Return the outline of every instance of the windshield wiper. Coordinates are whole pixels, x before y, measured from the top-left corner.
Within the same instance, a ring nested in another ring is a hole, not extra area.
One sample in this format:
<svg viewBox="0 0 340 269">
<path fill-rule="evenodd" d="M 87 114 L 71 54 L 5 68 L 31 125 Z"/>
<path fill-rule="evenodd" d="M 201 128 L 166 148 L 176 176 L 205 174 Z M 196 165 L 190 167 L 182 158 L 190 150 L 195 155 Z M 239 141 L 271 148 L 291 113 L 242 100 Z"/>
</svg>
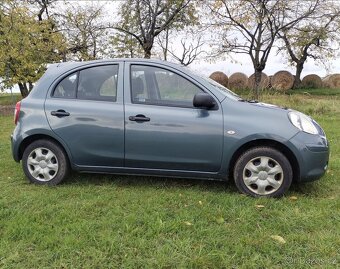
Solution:
<svg viewBox="0 0 340 269">
<path fill-rule="evenodd" d="M 242 102 L 255 103 L 259 103 L 259 101 L 250 99 L 241 99 L 238 101 Z"/>
</svg>

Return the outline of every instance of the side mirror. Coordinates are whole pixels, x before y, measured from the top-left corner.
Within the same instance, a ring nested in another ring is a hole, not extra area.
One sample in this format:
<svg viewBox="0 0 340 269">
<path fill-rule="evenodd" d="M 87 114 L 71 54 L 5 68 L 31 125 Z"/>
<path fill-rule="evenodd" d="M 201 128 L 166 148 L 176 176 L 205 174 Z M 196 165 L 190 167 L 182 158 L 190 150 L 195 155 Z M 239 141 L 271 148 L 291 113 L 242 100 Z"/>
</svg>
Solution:
<svg viewBox="0 0 340 269">
<path fill-rule="evenodd" d="M 214 99 L 211 95 L 204 93 L 198 93 L 194 96 L 193 101 L 193 106 L 199 108 L 203 108 L 210 109 L 214 107 L 215 107 L 216 103 Z"/>
</svg>

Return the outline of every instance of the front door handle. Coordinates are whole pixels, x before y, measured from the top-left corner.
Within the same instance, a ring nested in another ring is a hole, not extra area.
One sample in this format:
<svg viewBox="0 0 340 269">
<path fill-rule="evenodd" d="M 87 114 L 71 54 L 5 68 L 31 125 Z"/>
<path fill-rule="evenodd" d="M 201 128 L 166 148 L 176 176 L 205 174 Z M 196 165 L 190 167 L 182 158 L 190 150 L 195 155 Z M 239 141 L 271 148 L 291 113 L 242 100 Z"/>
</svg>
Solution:
<svg viewBox="0 0 340 269">
<path fill-rule="evenodd" d="M 145 122 L 150 121 L 150 118 L 145 116 L 141 114 L 139 114 L 135 116 L 129 116 L 129 120 L 132 121 L 141 122 Z"/>
<path fill-rule="evenodd" d="M 51 114 L 53 116 L 55 116 L 59 118 L 69 116 L 70 114 L 71 113 L 64 111 L 66 110 L 58 110 L 56 111 L 52 111 Z"/>
</svg>

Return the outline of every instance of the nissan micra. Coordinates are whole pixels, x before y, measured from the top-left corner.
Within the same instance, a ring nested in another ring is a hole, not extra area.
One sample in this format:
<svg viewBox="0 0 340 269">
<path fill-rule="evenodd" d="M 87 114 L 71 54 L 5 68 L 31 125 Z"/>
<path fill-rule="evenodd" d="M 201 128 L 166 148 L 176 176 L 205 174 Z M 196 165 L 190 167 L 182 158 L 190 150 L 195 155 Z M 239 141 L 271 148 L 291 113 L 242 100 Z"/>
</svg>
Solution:
<svg viewBox="0 0 340 269">
<path fill-rule="evenodd" d="M 22 162 L 23 172 L 31 182 L 39 184 L 55 185 L 64 180 L 70 170 L 82 172 L 147 175 L 225 180 L 232 177 L 240 192 L 253 196 L 263 196 L 278 197 L 283 195 L 294 181 L 299 182 L 313 181 L 321 177 L 327 168 L 329 153 L 329 148 L 324 131 L 313 119 L 300 112 L 254 101 L 246 101 L 227 89 L 211 80 L 195 74 L 177 65 L 162 61 L 139 59 L 114 59 L 96 61 L 63 63 L 51 65 L 29 95 L 16 105 L 15 116 L 16 127 L 11 138 L 14 161 Z"/>
</svg>

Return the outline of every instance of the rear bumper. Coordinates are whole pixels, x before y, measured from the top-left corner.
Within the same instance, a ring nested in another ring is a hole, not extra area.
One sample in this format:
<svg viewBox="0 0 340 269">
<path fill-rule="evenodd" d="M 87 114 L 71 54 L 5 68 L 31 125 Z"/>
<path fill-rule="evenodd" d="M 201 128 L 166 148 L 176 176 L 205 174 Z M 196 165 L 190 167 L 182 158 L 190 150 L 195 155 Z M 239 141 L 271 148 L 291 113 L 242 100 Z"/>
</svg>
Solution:
<svg viewBox="0 0 340 269">
<path fill-rule="evenodd" d="M 324 175 L 326 171 L 328 166 L 329 156 L 329 147 L 328 142 L 325 137 L 317 135 L 313 135 L 302 132 L 297 133 L 290 141 L 294 146 L 296 152 L 295 152 L 299 165 L 300 174 L 299 179 L 300 182 L 307 182 L 316 180 L 320 178 Z"/>
<path fill-rule="evenodd" d="M 13 159 L 17 162 L 20 162 L 19 151 L 19 149 L 17 147 L 18 143 L 16 143 L 16 141 L 13 134 L 12 134 L 10 138 L 11 140 L 11 147 Z"/>
</svg>

